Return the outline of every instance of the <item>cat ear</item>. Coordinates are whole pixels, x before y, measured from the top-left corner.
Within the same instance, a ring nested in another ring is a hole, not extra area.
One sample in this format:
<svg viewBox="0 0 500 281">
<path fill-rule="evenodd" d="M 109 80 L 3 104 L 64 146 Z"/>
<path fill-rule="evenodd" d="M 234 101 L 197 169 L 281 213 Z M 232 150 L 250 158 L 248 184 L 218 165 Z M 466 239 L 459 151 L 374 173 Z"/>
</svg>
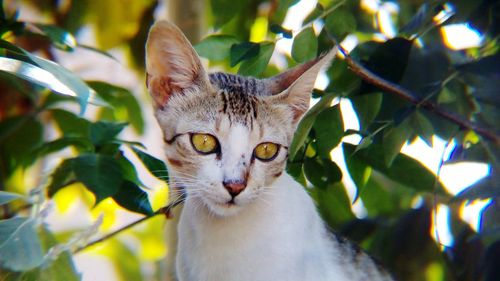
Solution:
<svg viewBox="0 0 500 281">
<path fill-rule="evenodd" d="M 326 54 L 319 57 L 314 60 L 304 63 L 274 77 L 265 80 L 268 91 L 274 96 L 270 97 L 277 102 L 289 104 L 293 112 L 294 122 L 297 122 L 308 109 L 309 108 L 310 96 L 313 89 L 315 81 L 320 70 L 330 64 L 337 52 L 337 47 L 335 47 Z"/>
<path fill-rule="evenodd" d="M 188 40 L 180 30 L 174 25 L 166 21 L 158 21 L 150 29 L 146 45 L 146 69 L 147 75 L 146 84 L 153 99 L 156 107 L 162 107 L 166 105 L 170 97 L 175 94 L 182 94 L 186 89 L 197 86 L 202 88 L 210 85 L 208 81 L 208 76 L 202 65 L 199 57 L 194 49 Z"/>
</svg>

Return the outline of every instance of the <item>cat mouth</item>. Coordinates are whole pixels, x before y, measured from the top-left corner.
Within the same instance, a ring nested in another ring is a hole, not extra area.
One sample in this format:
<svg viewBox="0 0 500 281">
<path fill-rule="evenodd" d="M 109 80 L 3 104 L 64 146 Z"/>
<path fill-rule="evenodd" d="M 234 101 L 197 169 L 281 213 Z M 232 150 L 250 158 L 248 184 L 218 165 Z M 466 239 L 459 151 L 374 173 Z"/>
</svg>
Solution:
<svg viewBox="0 0 500 281">
<path fill-rule="evenodd" d="M 223 207 L 227 207 L 229 208 L 234 206 L 238 206 L 237 205 L 234 200 L 235 199 L 232 199 L 224 203 L 215 203 L 218 205 Z"/>
<path fill-rule="evenodd" d="M 234 199 L 235 198 L 233 198 L 229 200 L 224 202 L 214 202 L 214 203 L 217 207 L 225 209 L 229 209 L 236 208 L 240 206 L 240 204 L 236 203 Z"/>
<path fill-rule="evenodd" d="M 242 206 L 241 202 L 238 202 L 238 200 L 231 199 L 231 200 L 216 201 L 212 201 L 206 202 L 206 206 L 215 214 L 221 217 L 226 217 L 231 216 L 236 214 L 241 210 Z"/>
</svg>

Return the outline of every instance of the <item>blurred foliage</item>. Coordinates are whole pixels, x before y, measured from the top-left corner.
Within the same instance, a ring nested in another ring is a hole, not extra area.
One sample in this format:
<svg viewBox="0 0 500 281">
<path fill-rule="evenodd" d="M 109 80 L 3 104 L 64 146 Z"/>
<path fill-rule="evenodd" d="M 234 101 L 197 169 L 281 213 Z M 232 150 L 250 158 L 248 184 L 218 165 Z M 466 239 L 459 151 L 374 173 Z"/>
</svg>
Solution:
<svg viewBox="0 0 500 281">
<path fill-rule="evenodd" d="M 71 253 L 89 238 L 88 229 L 55 235 L 43 226 L 45 199 L 53 197 L 60 209 L 76 193 L 102 210 L 121 208 L 143 214 L 151 214 L 152 208 L 134 165 L 123 152 L 127 146 L 154 176 L 164 180 L 168 175 L 162 162 L 148 154 L 141 144 L 119 138 L 119 133 L 129 125 L 138 133 L 143 133 L 144 125 L 139 104 L 130 90 L 101 81 L 85 81 L 58 64 L 53 53 L 54 48 L 67 52 L 86 47 L 109 57 L 103 50 L 120 48 L 128 53 L 130 67 L 143 74 L 144 43 L 158 1 L 53 1 L 45 0 L 23 2 L 48 19 L 51 24 L 18 21 L 15 10 L 20 7 L 7 0 L 0 13 L 0 205 L 0 276 L 8 276 L 8 280 L 71 280 L 79 278 L 71 262 Z M 314 90 L 313 95 L 317 102 L 301 121 L 290 149 L 288 172 L 308 188 L 326 222 L 378 258 L 401 280 L 498 280 L 500 224 L 499 143 L 460 126 L 360 79 L 347 65 L 346 61 L 339 58 L 327 69 L 328 85 L 324 90 Z M 290 30 L 282 26 L 287 12 L 298 0 L 251 0 L 239 1 L 211 0 L 206 26 L 215 31 L 195 46 L 199 54 L 209 60 L 210 66 L 259 77 L 267 77 L 283 70 L 270 62 L 278 40 L 289 40 L 292 54 L 277 54 L 290 67 L 315 57 L 347 38 L 356 38 L 357 44 L 350 54 L 355 60 L 382 78 L 408 89 L 417 97 L 489 130 L 498 140 L 499 128 L 499 65 L 498 52 L 499 2 L 494 0 L 402 1 L 320 0 L 298 30 Z M 490 174 L 455 196 L 447 193 L 434 172 L 399 150 L 419 137 L 431 146 L 436 135 L 454 146 L 453 152 L 441 165 L 467 161 L 489 164 Z M 128 242 L 113 237 L 99 251 L 113 261 L 121 280 L 147 278 L 140 269 L 142 259 L 160 260 L 165 253 L 158 250 L 138 258 Z M 479 46 L 457 51 L 450 47 L 442 33 L 442 25 L 466 23 L 483 37 Z M 433 218 L 437 204 L 449 207 L 453 245 L 442 246 L 430 235 L 435 225 Z M 52 172 L 46 183 L 30 180 L 25 177 L 57 152 L 69 148 L 71 153 Z M 480 229 L 476 232 L 461 220 L 461 209 L 478 199 L 489 200 L 490 204 L 482 213 Z M 356 185 L 355 201 L 361 200 L 366 210 L 366 217 L 356 218 L 342 179 L 349 175 Z M 344 114 L 336 100 L 350 101 L 360 122 L 360 130 L 347 130 L 343 124 Z M 129 230 L 127 237 L 141 241 L 158 241 L 158 229 L 148 225 L 149 230 Z M 76 39 L 83 29 L 91 27 L 99 47 L 81 46 Z M 385 4 L 398 7 L 390 15 L 395 35 L 380 23 L 381 9 Z M 336 147 L 342 148 L 347 168 L 344 172 L 332 159 L 330 151 Z M 98 107 L 97 122 L 84 116 L 89 103 Z M 359 135 L 362 141 L 358 145 L 342 142 L 344 136 Z M 47 139 L 50 131 L 56 131 L 56 137 Z"/>
</svg>

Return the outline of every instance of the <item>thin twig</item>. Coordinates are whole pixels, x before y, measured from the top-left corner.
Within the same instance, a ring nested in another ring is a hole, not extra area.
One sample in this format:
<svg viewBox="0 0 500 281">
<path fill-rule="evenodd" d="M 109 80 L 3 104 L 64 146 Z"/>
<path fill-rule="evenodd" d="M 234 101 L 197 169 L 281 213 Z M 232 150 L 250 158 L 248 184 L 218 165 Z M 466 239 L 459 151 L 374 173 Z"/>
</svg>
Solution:
<svg viewBox="0 0 500 281">
<path fill-rule="evenodd" d="M 104 241 L 111 238 L 116 235 L 145 221 L 149 219 L 158 215 L 165 215 L 169 219 L 172 209 L 184 201 L 182 200 L 175 200 L 166 206 L 161 208 L 155 212 L 129 224 L 112 232 L 83 246 L 78 248 L 74 252 L 75 254 L 80 252 L 88 248 Z"/>
<path fill-rule="evenodd" d="M 449 121 L 458 125 L 462 129 L 467 129 L 475 132 L 498 145 L 500 145 L 500 136 L 486 128 L 480 127 L 475 123 L 465 119 L 453 113 L 447 111 L 435 104 L 426 100 L 422 100 L 410 91 L 398 85 L 388 81 L 382 78 L 369 70 L 364 66 L 352 58 L 344 48 L 335 42 L 339 47 L 340 52 L 343 54 L 351 70 L 362 79 L 371 84 L 385 91 L 393 94 L 401 98 L 430 111 Z"/>
</svg>

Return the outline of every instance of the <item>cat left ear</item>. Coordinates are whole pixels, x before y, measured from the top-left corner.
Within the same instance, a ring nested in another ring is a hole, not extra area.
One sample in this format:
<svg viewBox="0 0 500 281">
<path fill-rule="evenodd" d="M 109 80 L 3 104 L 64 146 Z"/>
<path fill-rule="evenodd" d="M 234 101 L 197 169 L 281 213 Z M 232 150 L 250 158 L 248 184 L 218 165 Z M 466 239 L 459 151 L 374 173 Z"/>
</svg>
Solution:
<svg viewBox="0 0 500 281">
<path fill-rule="evenodd" d="M 337 51 L 337 47 L 335 47 L 326 54 L 321 56 L 316 59 L 295 67 L 274 77 L 265 80 L 265 82 L 269 92 L 273 95 L 271 98 L 282 103 L 285 102 L 292 108 L 294 121 L 297 122 L 309 108 L 310 97 L 317 77 L 320 70 L 326 67 L 331 63 Z"/>
<path fill-rule="evenodd" d="M 182 94 L 184 90 L 193 87 L 208 87 L 209 83 L 208 76 L 202 65 L 199 57 L 194 49 L 188 40 L 180 30 L 174 25 L 166 21 L 158 21 L 150 29 L 146 45 L 146 56 L 147 86 L 156 106 L 154 107 L 161 107 L 165 106 L 172 95 L 178 94 Z"/>
</svg>

